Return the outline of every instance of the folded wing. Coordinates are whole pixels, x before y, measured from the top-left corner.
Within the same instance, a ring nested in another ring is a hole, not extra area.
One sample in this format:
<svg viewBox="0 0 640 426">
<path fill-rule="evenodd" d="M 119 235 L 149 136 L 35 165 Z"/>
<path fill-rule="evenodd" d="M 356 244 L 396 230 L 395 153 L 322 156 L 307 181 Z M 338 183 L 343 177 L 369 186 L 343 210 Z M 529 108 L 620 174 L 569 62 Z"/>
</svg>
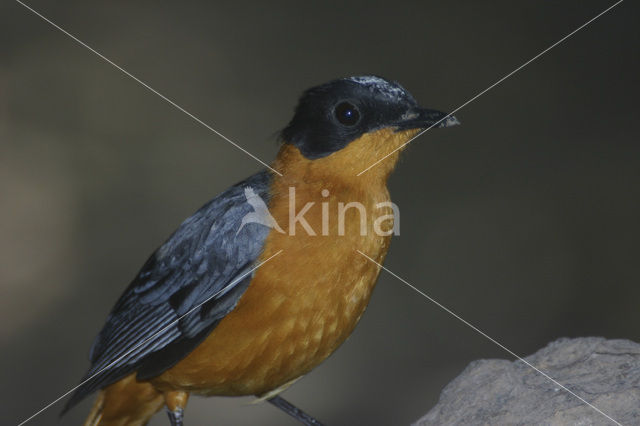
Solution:
<svg viewBox="0 0 640 426">
<path fill-rule="evenodd" d="M 174 365 L 194 349 L 236 305 L 251 280 L 266 237 L 270 229 L 260 223 L 246 223 L 238 233 L 244 216 L 253 213 L 253 207 L 246 200 L 245 189 L 250 188 L 267 203 L 270 175 L 263 171 L 232 187 L 212 200 L 183 222 L 170 238 L 153 253 L 111 311 L 103 328 L 97 337 L 90 352 L 91 367 L 64 409 L 63 413 L 89 394 L 113 383 L 135 371 L 140 379 L 152 378 Z"/>
</svg>

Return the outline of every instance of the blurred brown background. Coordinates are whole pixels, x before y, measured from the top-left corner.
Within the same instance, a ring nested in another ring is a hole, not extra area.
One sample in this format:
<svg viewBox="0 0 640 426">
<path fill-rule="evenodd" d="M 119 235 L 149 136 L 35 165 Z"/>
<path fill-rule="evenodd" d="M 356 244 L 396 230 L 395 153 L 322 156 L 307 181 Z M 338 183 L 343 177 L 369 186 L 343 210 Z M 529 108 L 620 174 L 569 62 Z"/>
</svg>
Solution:
<svg viewBox="0 0 640 426">
<path fill-rule="evenodd" d="M 640 238 L 639 51 L 638 4 L 629 0 L 458 113 L 461 127 L 429 132 L 411 145 L 389 185 L 401 212 L 401 235 L 395 238 L 385 265 L 522 356 L 561 336 L 602 336 L 640 341 L 638 246 Z M 2 363 L 0 424 L 16 424 L 76 384 L 88 366 L 87 351 L 113 303 L 151 251 L 190 213 L 223 189 L 258 170 L 261 166 L 13 1 L 0 4 L 0 336 Z M 424 2 L 417 3 L 325 2 L 318 6 L 296 2 L 98 2 L 29 0 L 31 6 L 261 158 L 270 162 L 278 148 L 272 135 L 287 123 L 300 91 L 335 77 L 376 73 L 402 82 L 423 105 L 447 111 L 456 107 L 610 5 L 614 1 Z M 403 425 L 417 419 L 436 402 L 441 389 L 473 359 L 510 356 L 387 274 L 383 273 L 369 308 L 353 337 L 331 358 L 284 395 L 330 425 Z M 267 405 L 246 405 L 252 398 L 193 398 L 187 412 L 187 425 L 294 425 L 284 414 Z M 33 425 L 56 425 L 60 403 L 32 421 Z M 77 425 L 88 411 L 88 401 L 60 422 Z M 168 425 L 163 412 L 151 424 Z"/>
</svg>

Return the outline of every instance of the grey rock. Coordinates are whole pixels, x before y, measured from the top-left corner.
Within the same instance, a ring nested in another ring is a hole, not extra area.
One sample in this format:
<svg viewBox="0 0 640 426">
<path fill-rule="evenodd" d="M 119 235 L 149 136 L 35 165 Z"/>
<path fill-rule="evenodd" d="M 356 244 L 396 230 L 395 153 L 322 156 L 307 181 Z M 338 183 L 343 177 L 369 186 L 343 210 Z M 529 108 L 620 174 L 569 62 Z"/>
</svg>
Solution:
<svg viewBox="0 0 640 426">
<path fill-rule="evenodd" d="M 480 360 L 472 362 L 460 375 L 445 387 L 436 406 L 417 422 L 414 426 L 447 425 L 613 425 L 640 425 L 640 344 L 625 340 L 607 340 L 602 338 L 591 337 L 557 340 L 524 360 L 548 375 L 602 412 L 596 410 L 520 360 Z"/>
</svg>

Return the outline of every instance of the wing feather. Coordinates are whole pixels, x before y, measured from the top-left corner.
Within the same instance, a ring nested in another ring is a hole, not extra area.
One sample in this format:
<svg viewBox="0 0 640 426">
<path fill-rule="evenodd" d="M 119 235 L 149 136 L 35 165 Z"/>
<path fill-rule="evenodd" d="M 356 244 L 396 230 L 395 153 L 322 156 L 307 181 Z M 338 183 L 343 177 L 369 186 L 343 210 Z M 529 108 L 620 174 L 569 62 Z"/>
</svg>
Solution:
<svg viewBox="0 0 640 426">
<path fill-rule="evenodd" d="M 234 308 L 251 281 L 251 274 L 245 276 L 255 264 L 262 250 L 269 228 L 260 224 L 247 224 L 238 232 L 243 217 L 254 210 L 245 197 L 244 189 L 250 187 L 267 202 L 270 176 L 265 170 L 232 187 L 212 200 L 183 222 L 170 238 L 153 253 L 115 305 L 90 350 L 91 366 L 82 383 L 67 403 L 63 413 L 89 394 L 114 382 L 135 371 L 146 378 L 159 374 L 176 363 L 194 349 L 200 341 L 206 337 L 222 318 Z"/>
</svg>

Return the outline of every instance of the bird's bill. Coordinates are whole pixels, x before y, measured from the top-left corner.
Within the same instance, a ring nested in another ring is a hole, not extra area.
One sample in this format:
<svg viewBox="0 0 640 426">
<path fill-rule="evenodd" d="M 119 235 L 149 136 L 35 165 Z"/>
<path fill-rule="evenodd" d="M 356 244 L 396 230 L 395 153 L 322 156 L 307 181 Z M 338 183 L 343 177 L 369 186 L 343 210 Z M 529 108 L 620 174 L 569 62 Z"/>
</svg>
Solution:
<svg viewBox="0 0 640 426">
<path fill-rule="evenodd" d="M 444 127 L 449 127 L 460 124 L 459 120 L 454 116 L 449 113 L 445 113 L 440 111 L 423 108 L 417 108 L 405 114 L 401 118 L 396 124 L 397 130 L 424 129 L 435 127 L 441 128 Z"/>
</svg>

